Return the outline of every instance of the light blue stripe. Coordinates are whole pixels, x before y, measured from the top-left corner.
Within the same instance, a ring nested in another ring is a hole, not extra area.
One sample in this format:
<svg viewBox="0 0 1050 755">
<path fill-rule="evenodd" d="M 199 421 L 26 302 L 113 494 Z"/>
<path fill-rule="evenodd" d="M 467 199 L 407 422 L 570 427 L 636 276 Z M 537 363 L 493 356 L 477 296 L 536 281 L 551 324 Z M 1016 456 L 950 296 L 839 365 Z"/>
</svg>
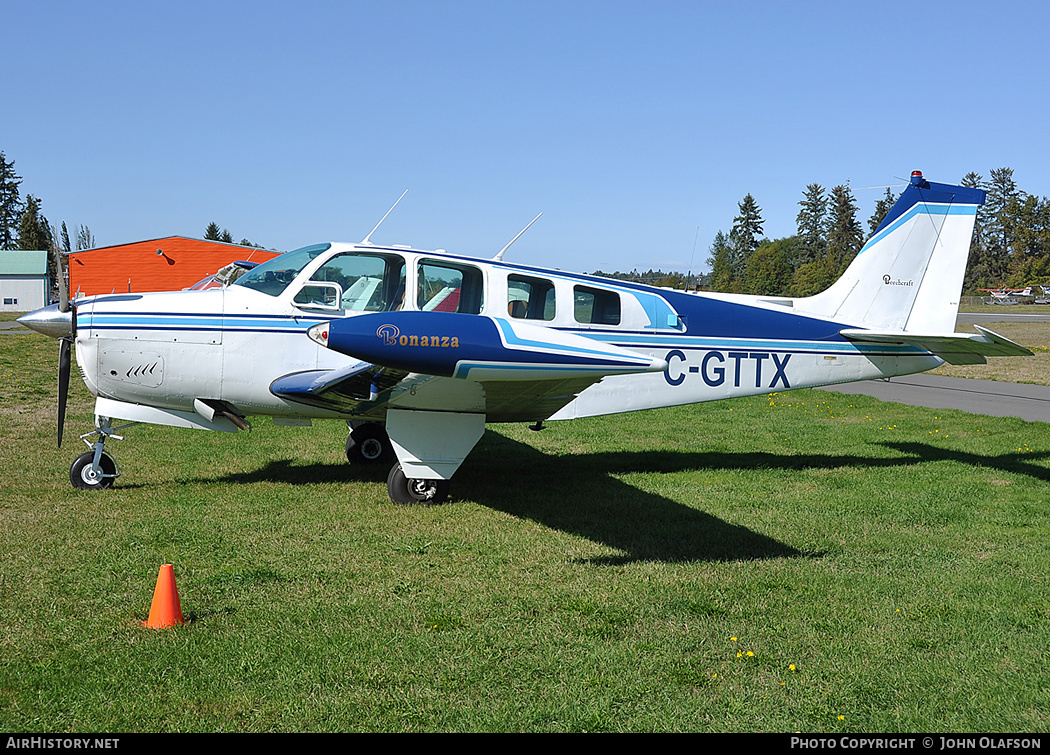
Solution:
<svg viewBox="0 0 1050 755">
<path fill-rule="evenodd" d="M 975 216 L 977 212 L 977 206 L 964 204 L 956 205 L 933 204 L 917 203 L 906 212 L 877 234 L 869 239 L 858 254 L 862 254 L 873 245 L 902 226 L 914 217 L 921 214 L 926 215 L 971 215 Z"/>
<path fill-rule="evenodd" d="M 627 343 L 617 341 L 618 334 L 612 333 L 586 334 L 597 340 L 608 340 L 621 347 L 634 349 L 647 348 L 693 350 L 761 349 L 773 351 L 805 351 L 819 354 L 840 353 L 861 353 L 872 351 L 908 354 L 927 352 L 916 347 L 885 344 L 871 346 L 847 342 L 801 341 L 716 338 L 712 337 L 650 336 L 643 341 Z"/>
</svg>

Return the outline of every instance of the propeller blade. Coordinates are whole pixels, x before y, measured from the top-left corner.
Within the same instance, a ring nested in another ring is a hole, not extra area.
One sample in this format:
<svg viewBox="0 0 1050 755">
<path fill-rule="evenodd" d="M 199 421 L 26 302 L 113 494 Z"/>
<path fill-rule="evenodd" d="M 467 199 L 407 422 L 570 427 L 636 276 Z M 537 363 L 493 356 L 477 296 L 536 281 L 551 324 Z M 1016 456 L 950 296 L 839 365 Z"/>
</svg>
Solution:
<svg viewBox="0 0 1050 755">
<path fill-rule="evenodd" d="M 60 344 L 58 381 L 58 413 L 57 434 L 58 446 L 61 447 L 62 441 L 71 363 L 71 340 L 62 337 Z"/>
<path fill-rule="evenodd" d="M 56 245 L 54 249 L 56 274 L 58 281 L 58 286 L 59 296 L 58 301 L 59 309 L 62 313 L 70 310 L 70 302 L 68 292 L 68 284 L 63 270 L 62 261 L 62 257 Z"/>
</svg>

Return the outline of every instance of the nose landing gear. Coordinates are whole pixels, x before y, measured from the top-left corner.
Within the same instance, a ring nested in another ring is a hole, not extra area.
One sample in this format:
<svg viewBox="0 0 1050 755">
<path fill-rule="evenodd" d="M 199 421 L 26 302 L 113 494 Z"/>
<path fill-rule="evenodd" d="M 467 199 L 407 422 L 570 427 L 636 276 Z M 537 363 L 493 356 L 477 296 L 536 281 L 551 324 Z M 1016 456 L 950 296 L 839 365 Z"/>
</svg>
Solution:
<svg viewBox="0 0 1050 755">
<path fill-rule="evenodd" d="M 109 417 L 97 417 L 97 425 L 96 429 L 79 437 L 91 450 L 82 454 L 75 459 L 70 469 L 70 481 L 75 489 L 95 490 L 112 487 L 116 478 L 120 476 L 120 471 L 114 459 L 104 449 L 106 440 L 110 438 L 122 440 L 124 436 L 116 435 L 115 432 L 139 423 L 131 423 L 114 429 Z M 91 442 L 89 438 L 98 435 L 97 440 Z"/>
</svg>

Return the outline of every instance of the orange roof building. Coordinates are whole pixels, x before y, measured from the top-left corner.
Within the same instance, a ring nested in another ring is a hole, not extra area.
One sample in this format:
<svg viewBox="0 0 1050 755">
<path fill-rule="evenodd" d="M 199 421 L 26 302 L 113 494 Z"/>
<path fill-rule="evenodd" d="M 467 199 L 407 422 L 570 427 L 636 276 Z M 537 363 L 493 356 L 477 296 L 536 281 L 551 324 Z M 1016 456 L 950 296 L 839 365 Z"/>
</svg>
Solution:
<svg viewBox="0 0 1050 755">
<path fill-rule="evenodd" d="M 71 252 L 68 259 L 69 289 L 71 295 L 82 296 L 117 293 L 183 290 L 235 261 L 265 262 L 281 252 L 220 242 L 176 236 L 162 238 L 107 247 Z"/>
</svg>

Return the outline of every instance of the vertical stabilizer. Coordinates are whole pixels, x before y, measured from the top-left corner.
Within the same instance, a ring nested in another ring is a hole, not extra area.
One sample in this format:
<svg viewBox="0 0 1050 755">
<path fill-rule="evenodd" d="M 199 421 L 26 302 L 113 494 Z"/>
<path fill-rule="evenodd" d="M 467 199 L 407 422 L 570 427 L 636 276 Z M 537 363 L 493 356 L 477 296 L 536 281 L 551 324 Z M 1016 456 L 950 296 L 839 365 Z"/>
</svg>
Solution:
<svg viewBox="0 0 1050 755">
<path fill-rule="evenodd" d="M 985 192 L 979 189 L 927 182 L 917 170 L 907 187 L 886 217 L 839 280 L 826 290 L 814 296 L 794 300 L 794 310 L 829 317 L 861 327 L 887 331 L 949 333 L 954 331 L 971 238 L 978 207 L 984 203 Z"/>
</svg>

